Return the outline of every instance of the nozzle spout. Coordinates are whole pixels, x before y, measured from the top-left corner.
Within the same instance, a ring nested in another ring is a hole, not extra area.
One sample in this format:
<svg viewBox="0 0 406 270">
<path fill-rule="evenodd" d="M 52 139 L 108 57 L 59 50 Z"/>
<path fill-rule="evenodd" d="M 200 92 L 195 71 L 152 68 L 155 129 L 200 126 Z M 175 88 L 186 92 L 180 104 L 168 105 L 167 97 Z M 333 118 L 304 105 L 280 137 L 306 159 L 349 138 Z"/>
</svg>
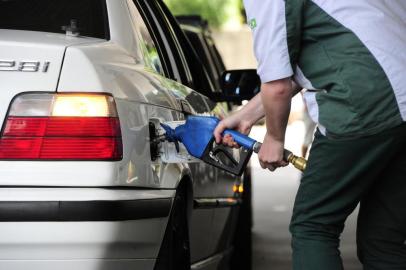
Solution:
<svg viewBox="0 0 406 270">
<path fill-rule="evenodd" d="M 153 139 L 152 143 L 158 144 L 163 142 L 167 140 L 166 135 L 164 134 L 162 135 L 160 135 Z"/>
</svg>

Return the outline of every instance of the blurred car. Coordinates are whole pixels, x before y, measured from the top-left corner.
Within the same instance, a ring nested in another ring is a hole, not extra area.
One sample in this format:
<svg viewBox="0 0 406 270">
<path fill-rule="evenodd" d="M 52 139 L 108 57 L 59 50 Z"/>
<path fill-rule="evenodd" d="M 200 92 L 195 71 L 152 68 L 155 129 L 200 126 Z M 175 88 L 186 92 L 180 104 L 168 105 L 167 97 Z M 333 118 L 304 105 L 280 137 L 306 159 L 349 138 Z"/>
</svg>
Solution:
<svg viewBox="0 0 406 270">
<path fill-rule="evenodd" d="M 217 48 L 207 21 L 201 18 L 200 16 L 195 15 L 193 16 L 177 16 L 176 19 L 180 24 L 182 29 L 185 33 L 190 41 L 195 51 L 198 55 L 206 69 L 213 84 L 217 89 L 221 89 L 220 83 L 222 74 L 226 71 L 225 65 L 221 56 Z"/>
<path fill-rule="evenodd" d="M 0 2 L 0 117 L 4 119 L 0 140 L 0 269 L 14 270 L 26 268 L 43 269 L 107 270 L 112 269 L 230 269 L 230 261 L 236 237 L 235 228 L 251 221 L 238 216 L 239 209 L 246 204 L 240 178 L 190 158 L 183 147 L 179 153 L 171 143 L 157 143 L 160 123 L 184 121 L 189 114 L 221 116 L 226 113 L 223 102 L 247 99 L 255 92 L 247 81 L 255 80 L 252 72 L 232 71 L 215 86 L 181 29 L 162 1 L 156 0 L 9 0 Z"/>
</svg>

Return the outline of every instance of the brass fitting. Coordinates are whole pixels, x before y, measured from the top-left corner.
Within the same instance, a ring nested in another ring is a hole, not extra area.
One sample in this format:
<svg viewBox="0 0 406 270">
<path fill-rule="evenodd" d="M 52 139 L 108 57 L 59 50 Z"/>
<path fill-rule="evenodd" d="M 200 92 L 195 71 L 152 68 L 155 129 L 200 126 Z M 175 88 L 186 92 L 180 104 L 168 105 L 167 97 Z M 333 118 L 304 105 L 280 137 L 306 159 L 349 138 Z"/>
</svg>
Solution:
<svg viewBox="0 0 406 270">
<path fill-rule="evenodd" d="M 291 163 L 294 167 L 303 172 L 306 168 L 307 164 L 307 160 L 304 158 L 293 155 L 295 154 L 290 153 L 287 158 L 287 161 Z"/>
</svg>

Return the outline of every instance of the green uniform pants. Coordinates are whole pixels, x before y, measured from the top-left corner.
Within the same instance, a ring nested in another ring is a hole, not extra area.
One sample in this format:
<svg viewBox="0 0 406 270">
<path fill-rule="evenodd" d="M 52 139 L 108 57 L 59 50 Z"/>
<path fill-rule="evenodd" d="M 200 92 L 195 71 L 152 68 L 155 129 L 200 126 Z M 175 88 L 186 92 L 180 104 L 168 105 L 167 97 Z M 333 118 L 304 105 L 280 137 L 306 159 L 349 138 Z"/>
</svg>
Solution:
<svg viewBox="0 0 406 270">
<path fill-rule="evenodd" d="M 307 168 L 302 179 L 295 203 L 290 229 L 292 236 L 293 258 L 293 270 L 343 270 L 339 249 L 339 239 L 344 227 L 345 220 L 361 201 L 360 212 L 358 218 L 357 242 L 358 246 L 358 257 L 363 264 L 365 270 L 406 270 L 406 123 L 398 127 L 373 136 L 354 139 L 331 139 L 323 136 L 317 131 L 310 155 Z"/>
</svg>

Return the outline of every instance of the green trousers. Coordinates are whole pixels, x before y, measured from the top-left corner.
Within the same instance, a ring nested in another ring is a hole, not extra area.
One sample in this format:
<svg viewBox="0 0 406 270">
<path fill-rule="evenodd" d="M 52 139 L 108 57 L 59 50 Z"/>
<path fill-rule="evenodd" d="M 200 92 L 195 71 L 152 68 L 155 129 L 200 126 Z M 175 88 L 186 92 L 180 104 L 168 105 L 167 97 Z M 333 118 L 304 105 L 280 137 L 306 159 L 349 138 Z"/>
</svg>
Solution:
<svg viewBox="0 0 406 270">
<path fill-rule="evenodd" d="M 293 258 L 293 270 L 343 270 L 339 249 L 340 235 L 343 230 L 345 220 L 353 211 L 360 202 L 361 204 L 358 219 L 357 238 L 358 256 L 363 265 L 365 270 L 406 270 L 406 123 L 398 127 L 373 136 L 354 139 L 331 139 L 323 136 L 317 131 L 310 155 L 307 168 L 303 176 L 296 199 L 290 229 L 292 236 Z"/>
</svg>

